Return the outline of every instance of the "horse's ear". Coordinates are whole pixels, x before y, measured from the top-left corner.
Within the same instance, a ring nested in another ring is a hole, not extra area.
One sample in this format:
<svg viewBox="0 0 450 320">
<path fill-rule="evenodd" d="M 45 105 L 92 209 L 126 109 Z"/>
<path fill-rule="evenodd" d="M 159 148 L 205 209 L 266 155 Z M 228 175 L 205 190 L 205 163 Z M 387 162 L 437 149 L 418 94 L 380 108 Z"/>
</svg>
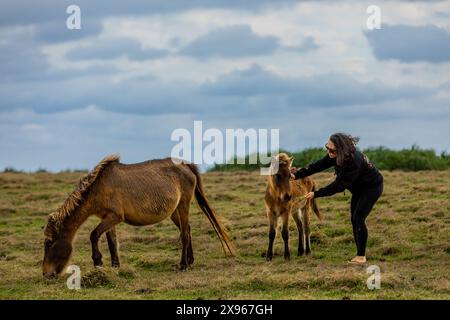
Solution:
<svg viewBox="0 0 450 320">
<path fill-rule="evenodd" d="M 292 155 L 289 159 L 289 166 L 291 166 L 293 162 L 294 158 Z"/>
</svg>

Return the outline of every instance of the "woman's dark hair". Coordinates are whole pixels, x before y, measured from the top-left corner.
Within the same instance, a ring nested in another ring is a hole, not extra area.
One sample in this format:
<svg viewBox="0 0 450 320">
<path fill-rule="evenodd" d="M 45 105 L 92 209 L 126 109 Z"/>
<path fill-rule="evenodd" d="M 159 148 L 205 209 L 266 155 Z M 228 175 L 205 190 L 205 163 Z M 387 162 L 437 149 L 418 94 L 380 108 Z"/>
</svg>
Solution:
<svg viewBox="0 0 450 320">
<path fill-rule="evenodd" d="M 340 133 L 336 133 L 331 135 L 329 139 L 335 145 L 336 153 L 336 164 L 341 167 L 345 162 L 353 158 L 354 154 L 356 150 L 356 145 L 360 139 L 358 137 L 354 137 L 348 134 Z"/>
</svg>

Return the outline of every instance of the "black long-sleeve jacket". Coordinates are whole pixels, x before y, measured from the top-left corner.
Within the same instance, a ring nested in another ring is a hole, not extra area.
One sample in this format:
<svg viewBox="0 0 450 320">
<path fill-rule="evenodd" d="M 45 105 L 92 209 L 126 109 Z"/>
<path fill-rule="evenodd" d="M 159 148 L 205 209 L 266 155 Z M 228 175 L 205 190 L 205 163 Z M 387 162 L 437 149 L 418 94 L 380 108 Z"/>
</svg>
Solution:
<svg viewBox="0 0 450 320">
<path fill-rule="evenodd" d="M 370 163 L 365 155 L 359 151 L 355 151 L 353 158 L 345 162 L 343 166 L 338 166 L 336 163 L 336 158 L 330 158 L 328 154 L 321 159 L 311 164 L 305 168 L 301 168 L 296 172 L 295 177 L 297 179 L 306 177 L 334 166 L 335 170 L 336 178 L 331 184 L 314 192 L 315 197 L 320 197 L 329 196 L 347 189 L 353 193 L 378 184 L 382 182 L 383 178 L 381 174 L 372 163 Z"/>
</svg>

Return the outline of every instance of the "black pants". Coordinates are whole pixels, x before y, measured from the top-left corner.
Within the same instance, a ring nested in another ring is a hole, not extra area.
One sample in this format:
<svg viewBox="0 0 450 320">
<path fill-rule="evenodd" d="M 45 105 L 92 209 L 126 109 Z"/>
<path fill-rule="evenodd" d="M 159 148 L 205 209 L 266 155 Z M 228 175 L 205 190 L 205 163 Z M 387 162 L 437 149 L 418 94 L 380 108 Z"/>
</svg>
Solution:
<svg viewBox="0 0 450 320">
<path fill-rule="evenodd" d="M 368 231 L 365 222 L 366 219 L 373 207 L 376 202 L 381 195 L 383 191 L 383 181 L 373 186 L 367 187 L 361 190 L 359 190 L 353 193 L 351 201 L 351 220 L 353 228 L 353 232 L 355 241 L 357 248 L 357 256 L 365 256 L 366 246 L 367 241 L 368 237 Z"/>
</svg>

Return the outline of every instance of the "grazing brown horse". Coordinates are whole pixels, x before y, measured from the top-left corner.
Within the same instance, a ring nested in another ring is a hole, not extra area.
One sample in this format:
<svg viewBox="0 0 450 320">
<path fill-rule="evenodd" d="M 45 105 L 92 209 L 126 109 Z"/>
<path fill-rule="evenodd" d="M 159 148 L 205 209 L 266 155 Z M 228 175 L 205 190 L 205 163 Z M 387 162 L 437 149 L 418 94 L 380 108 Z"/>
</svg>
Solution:
<svg viewBox="0 0 450 320">
<path fill-rule="evenodd" d="M 203 190 L 201 178 L 196 165 L 185 163 L 175 164 L 171 158 L 150 161 L 134 164 L 120 164 L 118 156 L 108 156 L 101 161 L 91 172 L 81 179 L 75 191 L 67 198 L 62 206 L 55 212 L 49 215 L 48 222 L 44 232 L 45 240 L 43 267 L 43 275 L 47 277 L 55 277 L 63 272 L 71 256 L 73 239 L 78 229 L 86 220 L 90 216 L 95 215 L 101 219 L 100 223 L 92 232 L 90 236 L 92 247 L 92 258 L 95 266 L 102 266 L 102 256 L 98 248 L 98 240 L 105 231 L 113 267 L 119 267 L 115 226 L 122 222 L 136 226 L 144 226 L 158 223 L 170 216 L 172 220 L 179 230 L 182 246 L 180 270 L 184 270 L 194 262 L 189 221 L 189 208 L 194 195 L 200 208 L 208 218 L 220 240 L 226 254 L 234 255 L 234 249 L 227 233 L 219 221 L 215 212 L 209 204 Z"/>
<path fill-rule="evenodd" d="M 269 233 L 269 243 L 266 258 L 268 261 L 272 260 L 273 254 L 273 243 L 276 235 L 276 231 L 278 220 L 281 216 L 282 224 L 282 237 L 284 241 L 284 258 L 289 261 L 290 255 L 288 240 L 289 236 L 288 226 L 289 220 L 289 214 L 291 214 L 297 226 L 299 235 L 298 248 L 298 256 L 311 253 L 310 242 L 310 215 L 313 210 L 321 221 L 321 215 L 318 209 L 315 199 L 309 200 L 304 199 L 304 195 L 311 191 L 315 191 L 315 183 L 310 177 L 296 180 L 290 180 L 290 169 L 293 158 L 284 153 L 279 153 L 274 160 L 278 162 L 278 171 L 269 176 L 265 196 L 265 203 L 270 226 Z"/>
</svg>

